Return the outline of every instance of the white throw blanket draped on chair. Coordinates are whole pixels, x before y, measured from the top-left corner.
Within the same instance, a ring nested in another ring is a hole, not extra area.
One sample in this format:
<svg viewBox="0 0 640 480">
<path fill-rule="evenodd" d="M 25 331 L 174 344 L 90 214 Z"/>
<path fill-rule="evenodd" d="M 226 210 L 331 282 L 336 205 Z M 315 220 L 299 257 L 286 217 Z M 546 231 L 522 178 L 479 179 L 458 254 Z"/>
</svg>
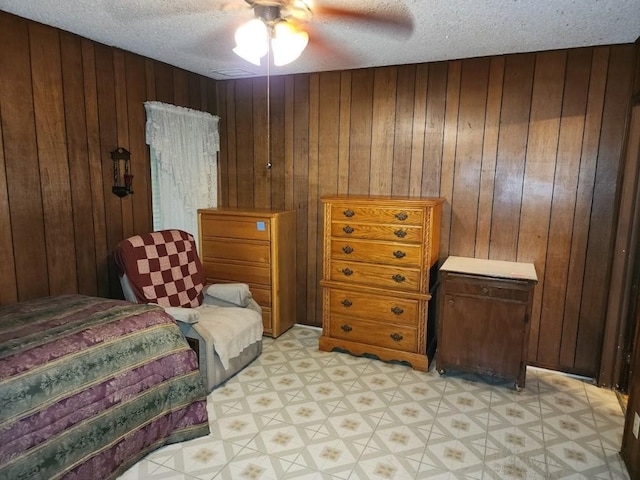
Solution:
<svg viewBox="0 0 640 480">
<path fill-rule="evenodd" d="M 262 322 L 254 319 L 260 315 L 251 309 L 222 307 L 207 305 L 203 305 L 198 308 L 200 315 L 198 322 L 214 333 L 214 343 L 216 351 L 224 368 L 228 370 L 230 359 L 235 358 L 248 346 L 261 339 L 263 331 Z"/>
</svg>

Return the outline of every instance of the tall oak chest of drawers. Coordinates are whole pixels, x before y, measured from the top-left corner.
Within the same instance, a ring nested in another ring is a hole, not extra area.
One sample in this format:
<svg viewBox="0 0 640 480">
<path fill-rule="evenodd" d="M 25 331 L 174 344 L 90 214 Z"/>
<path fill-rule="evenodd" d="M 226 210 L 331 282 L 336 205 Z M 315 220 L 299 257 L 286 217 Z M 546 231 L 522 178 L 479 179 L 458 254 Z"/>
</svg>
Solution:
<svg viewBox="0 0 640 480">
<path fill-rule="evenodd" d="M 254 298 L 262 309 L 264 333 L 275 338 L 291 327 L 296 321 L 296 261 L 295 236 L 296 220 L 295 211 L 280 211 L 253 209 L 215 208 L 198 210 L 200 254 L 208 283 L 242 282 L 248 284 Z"/>
<path fill-rule="evenodd" d="M 428 370 L 426 346 L 427 308 L 429 299 L 430 269 L 438 260 L 441 213 L 444 199 L 433 198 L 351 196 L 322 197 L 324 208 L 324 251 L 322 288 L 323 302 L 323 330 L 318 347 L 325 352 L 337 349 L 345 350 L 355 355 L 373 355 L 382 360 L 407 362 L 416 370 Z"/>
</svg>

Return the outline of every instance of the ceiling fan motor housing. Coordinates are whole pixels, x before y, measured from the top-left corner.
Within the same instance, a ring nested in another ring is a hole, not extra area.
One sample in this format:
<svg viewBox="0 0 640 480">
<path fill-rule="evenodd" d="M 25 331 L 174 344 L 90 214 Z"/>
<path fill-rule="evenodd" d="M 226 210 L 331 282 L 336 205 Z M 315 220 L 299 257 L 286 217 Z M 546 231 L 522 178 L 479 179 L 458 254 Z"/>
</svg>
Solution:
<svg viewBox="0 0 640 480">
<path fill-rule="evenodd" d="M 282 20 L 281 15 L 281 10 L 279 5 L 268 5 L 256 4 L 254 7 L 254 12 L 255 16 L 263 21 L 268 25 L 273 25 L 279 21 Z"/>
</svg>

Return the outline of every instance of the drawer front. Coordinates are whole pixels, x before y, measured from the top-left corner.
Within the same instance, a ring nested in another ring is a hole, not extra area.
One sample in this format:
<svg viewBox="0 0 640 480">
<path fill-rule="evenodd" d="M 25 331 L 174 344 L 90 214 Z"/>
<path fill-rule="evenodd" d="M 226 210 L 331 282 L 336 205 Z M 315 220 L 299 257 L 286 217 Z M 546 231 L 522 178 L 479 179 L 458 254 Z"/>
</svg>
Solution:
<svg viewBox="0 0 640 480">
<path fill-rule="evenodd" d="M 272 300 L 271 289 L 256 285 L 250 283 L 249 287 L 252 294 L 253 299 L 262 307 L 270 307 L 272 304 Z"/>
<path fill-rule="evenodd" d="M 216 279 L 229 282 L 238 282 L 250 284 L 269 285 L 271 284 L 270 268 L 267 266 L 236 264 L 212 261 L 208 261 L 203 264 L 205 272 L 207 278 Z"/>
<path fill-rule="evenodd" d="M 361 343 L 389 348 L 396 350 L 411 352 L 417 352 L 417 329 L 408 326 L 396 325 L 390 325 L 345 317 L 335 316 L 331 317 L 330 337 Z"/>
<path fill-rule="evenodd" d="M 521 302 L 527 302 L 531 288 L 530 283 L 525 281 L 492 279 L 478 277 L 467 275 L 447 273 L 445 279 L 445 286 L 447 294 L 457 294 L 500 299 Z"/>
<path fill-rule="evenodd" d="M 202 256 L 203 260 L 210 259 L 219 259 L 245 261 L 259 263 L 270 263 L 270 245 L 267 243 L 253 243 L 236 240 L 204 236 L 202 244 Z"/>
<path fill-rule="evenodd" d="M 420 245 L 411 245 L 374 242 L 370 242 L 359 240 L 348 240 L 336 239 L 331 242 L 331 255 L 332 259 L 383 264 L 413 268 L 420 268 L 421 264 L 422 250 Z"/>
<path fill-rule="evenodd" d="M 329 294 L 330 298 L 330 311 L 332 315 L 338 315 L 355 317 L 361 319 L 403 324 L 417 326 L 418 322 L 418 301 L 416 300 L 358 293 L 346 290 L 335 289 L 331 289 Z"/>
<path fill-rule="evenodd" d="M 331 207 L 331 216 L 332 220 L 338 220 L 351 221 L 359 223 L 363 222 L 368 223 L 382 223 L 404 225 L 415 225 L 419 226 L 423 225 L 425 211 L 421 208 L 405 208 L 399 207 L 395 208 L 391 207 L 381 208 L 374 205 L 358 205 L 346 203 L 344 204 L 333 204 Z"/>
<path fill-rule="evenodd" d="M 349 238 L 360 239 L 379 240 L 419 244 L 424 240 L 423 228 L 420 226 L 412 226 L 381 224 L 367 224 L 352 222 L 344 222 L 332 221 L 331 226 L 331 236 L 337 238 Z"/>
<path fill-rule="evenodd" d="M 367 285 L 388 288 L 392 290 L 398 290 L 415 292 L 419 291 L 419 270 L 398 267 L 384 266 L 353 262 L 335 261 L 331 260 L 330 279 L 334 281 L 338 281 L 356 285 Z"/>
<path fill-rule="evenodd" d="M 270 237 L 270 218 L 245 218 L 201 215 L 201 231 L 206 232 L 205 237 L 210 236 L 268 241 Z"/>
<path fill-rule="evenodd" d="M 271 333 L 272 329 L 272 315 L 271 310 L 270 308 L 266 308 L 262 307 L 262 312 L 263 330 L 267 333 Z"/>
</svg>

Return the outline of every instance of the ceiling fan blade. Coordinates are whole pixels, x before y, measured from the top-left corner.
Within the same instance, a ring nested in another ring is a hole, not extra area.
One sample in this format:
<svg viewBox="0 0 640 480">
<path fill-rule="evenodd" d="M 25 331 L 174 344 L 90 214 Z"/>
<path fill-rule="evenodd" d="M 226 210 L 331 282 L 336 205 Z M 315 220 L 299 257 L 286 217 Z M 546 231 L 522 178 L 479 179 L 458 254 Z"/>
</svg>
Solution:
<svg viewBox="0 0 640 480">
<path fill-rule="evenodd" d="M 330 6 L 326 6 L 316 3 L 313 8 L 314 16 L 337 17 L 361 22 L 375 26 L 390 29 L 408 36 L 413 32 L 414 26 L 414 20 L 409 10 L 403 9 L 405 11 L 393 10 L 378 11 L 373 8 L 369 9 L 350 9 Z"/>
<path fill-rule="evenodd" d="M 307 24 L 304 28 L 309 34 L 309 44 L 307 49 L 311 55 L 312 55 L 320 61 L 323 59 L 331 59 L 332 64 L 348 66 L 354 61 L 353 57 L 347 50 L 343 44 L 339 46 L 325 37 L 319 30 Z"/>
<path fill-rule="evenodd" d="M 185 54 L 203 58 L 214 58 L 216 51 L 222 45 L 226 45 L 228 50 L 232 49 L 235 30 L 237 27 L 234 22 L 227 22 L 218 28 L 212 30 L 197 38 L 191 43 L 187 43 L 182 50 Z"/>
</svg>

